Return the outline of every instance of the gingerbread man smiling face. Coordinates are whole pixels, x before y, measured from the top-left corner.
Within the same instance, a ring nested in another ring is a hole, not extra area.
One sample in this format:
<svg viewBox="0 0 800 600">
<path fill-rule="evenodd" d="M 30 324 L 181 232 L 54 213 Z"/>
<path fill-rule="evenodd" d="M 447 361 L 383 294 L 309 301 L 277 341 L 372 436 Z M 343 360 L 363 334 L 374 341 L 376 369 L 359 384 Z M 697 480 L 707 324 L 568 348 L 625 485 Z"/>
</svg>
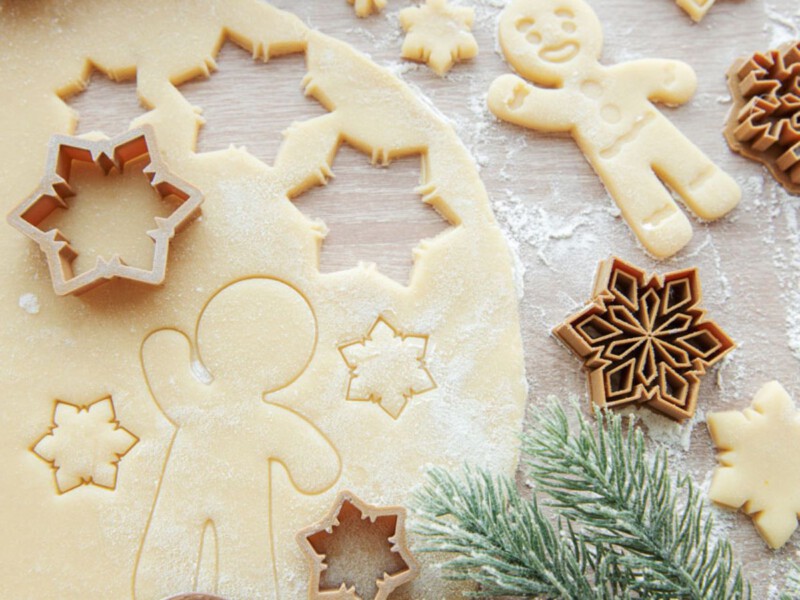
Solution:
<svg viewBox="0 0 800 600">
<path fill-rule="evenodd" d="M 696 77 L 690 66 L 678 61 L 658 59 L 639 60 L 607 67 L 599 63 L 602 46 L 602 28 L 590 6 L 581 0 L 512 0 L 502 15 L 499 28 L 500 42 L 507 60 L 523 78 L 506 74 L 494 80 L 488 95 L 489 107 L 498 118 L 535 130 L 570 132 L 618 205 L 623 216 L 645 248 L 660 259 L 675 254 L 689 242 L 693 231 L 687 217 L 678 209 L 670 190 L 676 193 L 693 212 L 703 219 L 715 220 L 736 207 L 742 193 L 733 179 L 719 169 L 656 108 L 654 101 L 674 106 L 688 101 L 696 89 Z"/>
<path fill-rule="evenodd" d="M 552 87 L 560 86 L 572 73 L 586 71 L 599 59 L 602 48 L 602 37 L 601 26 L 594 13 L 578 2 L 567 0 L 544 0 L 535 2 L 513 2 L 503 14 L 499 27 L 501 47 L 507 59 L 517 71 L 527 79 Z"/>
</svg>

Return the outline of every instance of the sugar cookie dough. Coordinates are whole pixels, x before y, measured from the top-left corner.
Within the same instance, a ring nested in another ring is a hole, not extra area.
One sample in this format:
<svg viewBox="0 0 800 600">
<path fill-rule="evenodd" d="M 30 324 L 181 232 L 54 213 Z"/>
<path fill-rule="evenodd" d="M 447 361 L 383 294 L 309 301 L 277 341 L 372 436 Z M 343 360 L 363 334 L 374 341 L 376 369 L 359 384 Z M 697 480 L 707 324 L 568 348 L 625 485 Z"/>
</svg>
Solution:
<svg viewBox="0 0 800 600">
<path fill-rule="evenodd" d="M 742 508 L 751 517 L 759 533 L 772 548 L 779 548 L 785 544 L 797 527 L 797 518 L 800 513 L 800 471 L 796 465 L 800 452 L 800 415 L 794 402 L 780 383 L 774 381 L 764 385 L 757 393 L 750 406 L 742 411 L 728 411 L 709 414 L 707 418 L 708 427 L 714 443 L 719 451 L 718 459 L 720 466 L 715 470 L 708 496 L 715 502 L 734 509 Z"/>
<path fill-rule="evenodd" d="M 474 9 L 450 5 L 446 0 L 426 0 L 424 5 L 403 9 L 399 15 L 400 23 L 407 34 L 402 47 L 402 56 L 408 59 L 427 63 L 436 74 L 443 76 L 456 62 L 475 57 L 478 52 L 478 45 L 471 31 L 474 18 Z"/>
<path fill-rule="evenodd" d="M 0 303 L 3 406 L 0 437 L 0 598 L 157 600 L 197 590 L 231 600 L 292 599 L 307 597 L 308 566 L 294 535 L 324 517 L 340 491 L 348 489 L 370 504 L 406 506 L 428 463 L 456 469 L 466 460 L 510 476 L 515 469 L 526 391 L 512 258 L 473 162 L 451 128 L 395 77 L 343 43 L 309 29 L 292 15 L 257 0 L 148 0 L 61 2 L 7 2 L 0 16 L 0 154 L 6 174 L 2 201 L 5 214 L 34 191 L 43 176 L 50 136 L 74 133 L 79 116 L 61 99 L 85 85 L 94 67 L 113 79 L 135 78 L 139 97 L 148 111 L 130 125 L 151 125 L 162 157 L 171 172 L 203 193 L 202 216 L 171 241 L 167 279 L 158 287 L 117 279 L 79 296 L 56 296 L 39 246 L 5 223 L 0 228 Z M 437 237 L 419 242 L 409 285 L 403 287 L 368 265 L 325 275 L 317 270 L 324 228 L 305 217 L 290 200 L 328 178 L 341 139 L 381 163 L 403 156 L 420 156 L 420 199 L 432 204 L 452 226 Z M 213 71 L 215 55 L 226 37 L 264 60 L 290 53 L 306 53 L 305 90 L 329 112 L 289 127 L 274 164 L 266 165 L 238 146 L 197 155 L 193 149 L 202 118 L 181 93 L 181 83 Z M 353 374 L 339 348 L 364 338 L 380 318 L 391 326 L 380 351 L 402 351 L 403 381 L 371 372 L 367 392 L 380 391 L 383 405 L 346 399 Z M 423 554 L 420 577 L 392 598 L 453 597 L 458 594 Z M 123 235 L 137 214 L 102 212 Z M 73 241 L 92 237 L 91 223 L 74 219 Z M 22 298 L 35 298 L 38 310 L 21 310 Z M 55 425 L 52 441 L 41 441 Z"/>
<path fill-rule="evenodd" d="M 593 10 L 582 0 L 512 0 L 500 17 L 499 38 L 505 57 L 522 77 L 509 74 L 498 77 L 489 88 L 488 106 L 498 118 L 524 127 L 551 132 L 570 132 L 618 205 L 623 216 L 647 250 L 659 258 L 671 257 L 689 242 L 693 230 L 686 216 L 679 210 L 667 186 L 673 189 L 693 212 L 706 221 L 722 217 L 737 205 L 742 194 L 735 181 L 711 162 L 651 102 L 675 105 L 688 101 L 696 87 L 695 74 L 687 64 L 678 61 L 654 59 L 640 60 L 607 67 L 599 63 L 603 39 L 601 26 Z"/>
</svg>

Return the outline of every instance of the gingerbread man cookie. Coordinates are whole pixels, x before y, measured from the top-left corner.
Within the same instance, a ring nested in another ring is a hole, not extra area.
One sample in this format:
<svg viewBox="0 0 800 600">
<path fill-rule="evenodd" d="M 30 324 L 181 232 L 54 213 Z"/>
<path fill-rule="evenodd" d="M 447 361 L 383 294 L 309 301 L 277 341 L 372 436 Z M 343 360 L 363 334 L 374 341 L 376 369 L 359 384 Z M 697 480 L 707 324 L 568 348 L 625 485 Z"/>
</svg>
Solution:
<svg viewBox="0 0 800 600">
<path fill-rule="evenodd" d="M 694 213 L 706 220 L 718 219 L 736 207 L 742 192 L 734 180 L 718 168 L 661 113 L 651 102 L 678 105 L 687 102 L 697 88 L 693 69 L 683 62 L 658 59 L 639 60 L 607 67 L 599 63 L 603 39 L 601 26 L 593 10 L 582 0 L 512 0 L 501 16 L 498 34 L 505 57 L 522 77 L 507 74 L 493 81 L 488 96 L 489 109 L 500 119 L 532 129 L 553 132 L 570 132 L 618 205 L 625 219 L 647 250 L 661 259 L 675 254 L 689 242 L 693 231 L 687 217 L 679 210 L 669 190 L 674 190 Z"/>
<path fill-rule="evenodd" d="M 206 531 L 210 528 L 216 541 L 216 591 L 233 596 L 237 586 L 247 585 L 249 598 L 267 598 L 277 584 L 267 576 L 272 572 L 270 462 L 278 463 L 286 469 L 298 494 L 320 494 L 338 480 L 341 468 L 339 453 L 326 436 L 300 413 L 265 400 L 266 395 L 288 386 L 305 370 L 315 350 L 317 330 L 315 317 L 308 302 L 294 287 L 273 278 L 252 278 L 233 283 L 215 294 L 203 310 L 196 329 L 197 348 L 194 352 L 189 337 L 176 329 L 162 329 L 151 334 L 142 346 L 142 362 L 152 397 L 176 429 L 136 566 L 134 596 L 138 599 L 162 598 L 177 590 L 193 590 Z M 203 366 L 191 360 L 196 353 Z"/>
</svg>

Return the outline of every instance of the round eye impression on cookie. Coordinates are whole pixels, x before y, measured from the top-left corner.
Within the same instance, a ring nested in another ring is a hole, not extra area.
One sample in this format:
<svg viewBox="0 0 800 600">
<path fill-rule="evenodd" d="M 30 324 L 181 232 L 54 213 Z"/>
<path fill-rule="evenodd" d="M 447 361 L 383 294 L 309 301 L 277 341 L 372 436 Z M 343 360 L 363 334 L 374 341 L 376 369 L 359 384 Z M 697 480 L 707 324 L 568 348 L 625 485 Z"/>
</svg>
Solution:
<svg viewBox="0 0 800 600">
<path fill-rule="evenodd" d="M 602 33 L 599 21 L 589 6 L 581 0 L 513 0 L 502 14 L 500 24 L 500 39 L 504 54 L 508 60 L 520 74 L 537 84 L 556 87 L 561 85 L 566 78 L 586 72 L 599 58 L 602 46 Z"/>
</svg>

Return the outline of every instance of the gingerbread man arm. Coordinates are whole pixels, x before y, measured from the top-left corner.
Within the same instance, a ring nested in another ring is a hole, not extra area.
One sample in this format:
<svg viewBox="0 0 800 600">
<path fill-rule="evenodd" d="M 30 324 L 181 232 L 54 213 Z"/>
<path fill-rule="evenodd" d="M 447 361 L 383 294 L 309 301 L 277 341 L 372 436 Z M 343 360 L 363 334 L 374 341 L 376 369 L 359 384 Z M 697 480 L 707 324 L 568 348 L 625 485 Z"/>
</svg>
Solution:
<svg viewBox="0 0 800 600">
<path fill-rule="evenodd" d="M 622 79 L 633 90 L 641 91 L 652 101 L 674 106 L 686 103 L 694 95 L 697 85 L 697 78 L 693 68 L 686 63 L 680 61 L 664 59 L 641 59 L 611 67 L 610 71 Z"/>
<path fill-rule="evenodd" d="M 288 408 L 274 403 L 265 402 L 265 410 L 259 412 L 262 422 L 262 428 L 268 441 L 267 455 L 270 460 L 280 463 L 286 470 L 293 484 L 298 491 L 305 494 L 319 494 L 330 488 L 338 479 L 341 472 L 341 460 L 337 450 L 321 430 L 300 414 Z"/>
<path fill-rule="evenodd" d="M 494 80 L 490 87 L 488 95 L 488 105 L 493 114 L 502 120 L 533 129 L 548 131 L 568 131 L 572 129 L 574 122 L 566 92 L 559 89 L 547 89 L 534 86 L 516 75 L 506 74 Z"/>
<path fill-rule="evenodd" d="M 208 393 L 208 385 L 200 382 L 192 372 L 192 348 L 189 339 L 182 332 L 172 329 L 163 329 L 154 332 L 147 337 L 143 343 L 141 351 L 141 361 L 147 383 L 154 400 L 165 415 L 174 425 L 180 425 L 187 411 L 180 409 L 196 407 L 199 395 Z"/>
</svg>

